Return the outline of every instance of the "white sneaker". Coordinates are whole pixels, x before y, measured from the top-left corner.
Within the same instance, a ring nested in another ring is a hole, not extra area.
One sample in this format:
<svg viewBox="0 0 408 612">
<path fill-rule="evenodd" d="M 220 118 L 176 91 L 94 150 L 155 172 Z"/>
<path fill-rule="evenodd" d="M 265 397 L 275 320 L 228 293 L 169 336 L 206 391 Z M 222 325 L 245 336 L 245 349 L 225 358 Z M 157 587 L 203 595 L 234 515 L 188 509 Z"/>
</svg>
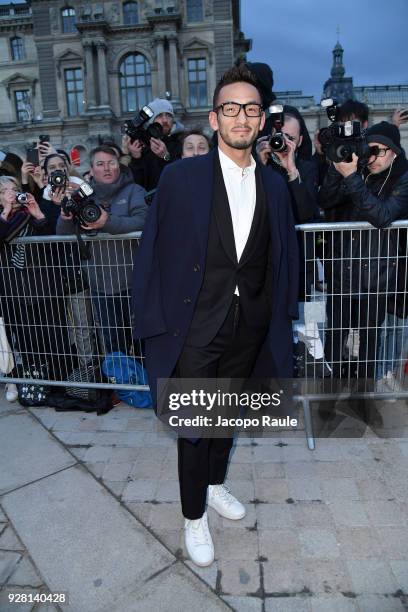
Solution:
<svg viewBox="0 0 408 612">
<path fill-rule="evenodd" d="M 222 517 L 234 520 L 238 520 L 243 518 L 246 513 L 245 507 L 232 495 L 227 487 L 223 484 L 217 485 L 208 485 L 208 505 L 217 511 Z"/>
<path fill-rule="evenodd" d="M 202 567 L 209 566 L 214 560 L 214 548 L 208 524 L 206 511 L 200 519 L 193 520 L 185 519 L 185 542 L 187 551 L 190 558 L 196 565 Z"/>
<path fill-rule="evenodd" d="M 9 383 L 11 384 L 6 384 L 6 400 L 9 402 L 15 402 L 18 398 L 18 392 L 17 388 L 15 384 Z"/>
</svg>

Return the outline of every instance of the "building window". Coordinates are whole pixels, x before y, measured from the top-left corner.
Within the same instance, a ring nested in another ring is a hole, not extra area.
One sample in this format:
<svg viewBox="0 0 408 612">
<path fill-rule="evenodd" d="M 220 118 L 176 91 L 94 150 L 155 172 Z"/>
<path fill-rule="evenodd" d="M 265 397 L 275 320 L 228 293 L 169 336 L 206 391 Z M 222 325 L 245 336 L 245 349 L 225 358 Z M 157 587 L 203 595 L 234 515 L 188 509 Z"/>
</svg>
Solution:
<svg viewBox="0 0 408 612">
<path fill-rule="evenodd" d="M 75 13 L 75 9 L 67 7 L 63 9 L 61 13 L 62 19 L 62 33 L 73 33 L 77 31 L 75 24 L 76 20 Z"/>
<path fill-rule="evenodd" d="M 83 114 L 84 110 L 84 93 L 82 72 L 82 68 L 76 68 L 72 69 L 67 69 L 64 71 L 67 108 L 67 114 L 71 117 L 77 116 Z"/>
<path fill-rule="evenodd" d="M 30 120 L 32 114 L 31 109 L 30 98 L 30 94 L 29 90 L 16 90 L 14 93 L 15 102 L 16 118 L 17 122 L 26 122 Z"/>
<path fill-rule="evenodd" d="M 187 22 L 192 23 L 199 22 L 203 22 L 203 4 L 202 0 L 186 0 L 187 16 Z"/>
<path fill-rule="evenodd" d="M 125 25 L 135 25 L 139 23 L 138 6 L 137 2 L 131 1 L 129 2 L 125 2 L 123 6 L 123 20 Z"/>
<path fill-rule="evenodd" d="M 25 55 L 24 40 L 21 38 L 16 36 L 16 37 L 11 38 L 10 43 L 12 60 L 16 61 L 25 59 Z"/>
<path fill-rule="evenodd" d="M 122 62 L 119 69 L 120 79 L 120 87 L 122 107 L 123 112 L 133 112 L 141 108 L 145 105 L 152 99 L 151 84 L 151 72 L 149 63 L 143 55 L 139 54 L 133 54 L 127 56 Z"/>
<path fill-rule="evenodd" d="M 207 106 L 207 86 L 206 63 L 206 58 L 200 58 L 198 59 L 189 59 L 188 64 L 189 99 L 190 107 L 198 107 Z"/>
</svg>

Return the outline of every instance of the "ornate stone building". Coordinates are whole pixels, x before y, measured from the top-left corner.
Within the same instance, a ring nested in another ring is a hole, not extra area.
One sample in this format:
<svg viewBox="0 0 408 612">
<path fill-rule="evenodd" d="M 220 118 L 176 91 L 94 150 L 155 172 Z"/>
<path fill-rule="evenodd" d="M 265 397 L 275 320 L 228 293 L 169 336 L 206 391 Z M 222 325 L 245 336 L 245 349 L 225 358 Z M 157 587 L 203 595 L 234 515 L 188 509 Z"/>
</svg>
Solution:
<svg viewBox="0 0 408 612">
<path fill-rule="evenodd" d="M 0 3 L 0 146 L 23 154 L 27 144 L 38 139 L 39 134 L 49 134 L 53 142 L 69 150 L 76 146 L 86 152 L 103 138 L 113 138 L 120 142 L 120 127 L 124 120 L 135 115 L 138 109 L 155 97 L 169 96 L 177 112 L 177 118 L 187 125 L 206 124 L 213 90 L 218 78 L 240 56 L 244 56 L 252 44 L 240 31 L 240 0 L 103 0 L 96 2 L 81 0 L 18 0 L 10 4 Z"/>
<path fill-rule="evenodd" d="M 369 125 L 385 120 L 390 121 L 397 107 L 408 108 L 408 85 L 353 86 L 353 78 L 345 76 L 346 72 L 343 60 L 344 51 L 338 40 L 332 52 L 333 60 L 330 76 L 323 86 L 322 97 L 331 97 L 341 103 L 348 99 L 355 99 L 366 103 L 369 108 Z M 280 92 L 275 92 L 278 102 L 295 106 L 300 110 L 305 119 L 308 130 L 312 136 L 319 128 L 328 125 L 328 120 L 326 114 L 311 95 L 306 95 L 301 91 L 290 91 Z M 404 124 L 400 128 L 402 146 L 408 153 L 408 125 Z"/>
</svg>

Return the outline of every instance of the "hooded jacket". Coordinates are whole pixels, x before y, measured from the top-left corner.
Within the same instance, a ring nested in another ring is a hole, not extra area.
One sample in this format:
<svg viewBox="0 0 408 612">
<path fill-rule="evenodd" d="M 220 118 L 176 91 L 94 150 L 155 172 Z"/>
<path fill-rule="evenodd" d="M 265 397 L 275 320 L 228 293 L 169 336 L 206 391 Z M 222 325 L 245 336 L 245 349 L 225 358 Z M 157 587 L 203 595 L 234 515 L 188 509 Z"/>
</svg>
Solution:
<svg viewBox="0 0 408 612">
<path fill-rule="evenodd" d="M 344 179 L 331 164 L 318 196 L 318 202 L 325 212 L 326 221 L 366 221 L 378 228 L 378 232 L 354 230 L 333 233 L 333 240 L 329 239 L 326 251 L 326 259 L 333 255 L 333 276 L 328 269 L 329 275 L 326 279 L 337 290 L 355 294 L 362 291 L 375 292 L 382 291 L 395 292 L 398 248 L 398 237 L 395 231 L 390 232 L 382 231 L 394 221 L 408 218 L 408 163 L 403 152 L 395 158 L 392 166 L 378 174 L 370 174 L 367 169 L 361 174 L 357 172 Z"/>
</svg>

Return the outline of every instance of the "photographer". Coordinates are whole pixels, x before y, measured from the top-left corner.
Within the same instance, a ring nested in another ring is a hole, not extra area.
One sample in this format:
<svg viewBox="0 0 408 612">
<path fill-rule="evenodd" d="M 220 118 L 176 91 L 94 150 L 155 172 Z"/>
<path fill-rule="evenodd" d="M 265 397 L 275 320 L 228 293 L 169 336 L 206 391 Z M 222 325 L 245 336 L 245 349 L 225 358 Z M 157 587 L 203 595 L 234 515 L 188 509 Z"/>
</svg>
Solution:
<svg viewBox="0 0 408 612">
<path fill-rule="evenodd" d="M 327 302 L 328 329 L 325 351 L 327 360 L 332 363 L 335 377 L 346 375 L 361 378 L 374 378 L 379 329 L 385 318 L 387 294 L 396 292 L 396 276 L 397 236 L 395 232 L 388 233 L 353 230 L 334 232 L 326 249 L 325 274 L 329 290 Z M 408 218 L 408 164 L 400 143 L 400 134 L 395 126 L 387 122 L 380 122 L 367 130 L 366 137 L 370 148 L 366 164 L 362 164 L 354 152 L 351 161 L 332 162 L 318 196 L 320 206 L 330 214 L 330 221 L 367 221 L 377 228 L 386 228 L 395 220 Z M 347 341 L 350 328 L 357 333 L 357 341 Z M 343 358 L 347 348 L 349 352 L 348 359 Z"/>
<path fill-rule="evenodd" d="M 148 105 L 154 113 L 149 123 L 156 123 L 160 125 L 163 134 L 162 138 L 150 138 L 149 144 L 147 145 L 137 139 L 133 141 L 128 135 L 123 137 L 122 147 L 123 151 L 131 157 L 129 165 L 134 177 L 134 182 L 142 186 L 148 191 L 156 188 L 162 171 L 166 165 L 181 157 L 181 147 L 179 139 L 179 130 L 176 126 L 174 120 L 174 112 L 171 104 L 168 100 L 156 98 Z"/>
<path fill-rule="evenodd" d="M 22 189 L 15 178 L 3 176 L 0 179 L 0 204 L 1 208 L 0 223 L 0 289 L 1 313 L 12 332 L 9 339 L 14 338 L 14 347 L 21 356 L 23 372 L 18 374 L 31 377 L 34 371 L 43 373 L 43 377 L 58 380 L 67 376 L 65 360 L 60 358 L 69 352 L 63 295 L 62 279 L 54 273 L 53 265 L 55 261 L 50 243 L 11 243 L 12 239 L 27 236 L 47 236 L 53 233 L 52 225 L 31 193 L 19 193 Z M 12 375 L 17 375 L 17 369 Z"/>
<path fill-rule="evenodd" d="M 284 120 L 282 131 L 285 141 L 285 151 L 273 151 L 269 136 L 264 136 L 258 140 L 256 149 L 259 160 L 265 165 L 271 165 L 286 179 L 292 198 L 294 216 L 297 223 L 304 223 L 318 218 L 317 195 L 317 176 L 315 166 L 311 161 L 312 149 L 311 140 L 302 116 L 296 108 L 289 106 L 283 106 Z"/>
<path fill-rule="evenodd" d="M 130 170 L 120 165 L 115 151 L 106 145 L 102 145 L 90 152 L 90 160 L 92 176 L 90 184 L 94 192 L 92 196 L 93 206 L 98 208 L 99 217 L 95 222 L 83 223 L 76 215 L 62 211 L 57 224 L 57 234 L 71 235 L 75 233 L 75 224 L 85 231 L 101 231 L 111 234 L 124 234 L 143 229 L 148 207 L 144 200 L 145 190 L 134 183 Z M 130 337 L 130 319 L 128 299 L 130 290 L 132 269 L 132 240 L 125 240 L 121 243 L 112 240 L 101 242 L 94 241 L 90 243 L 90 258 L 82 264 L 87 271 L 94 304 L 105 342 L 105 352 L 120 351 L 126 352 Z"/>
</svg>

